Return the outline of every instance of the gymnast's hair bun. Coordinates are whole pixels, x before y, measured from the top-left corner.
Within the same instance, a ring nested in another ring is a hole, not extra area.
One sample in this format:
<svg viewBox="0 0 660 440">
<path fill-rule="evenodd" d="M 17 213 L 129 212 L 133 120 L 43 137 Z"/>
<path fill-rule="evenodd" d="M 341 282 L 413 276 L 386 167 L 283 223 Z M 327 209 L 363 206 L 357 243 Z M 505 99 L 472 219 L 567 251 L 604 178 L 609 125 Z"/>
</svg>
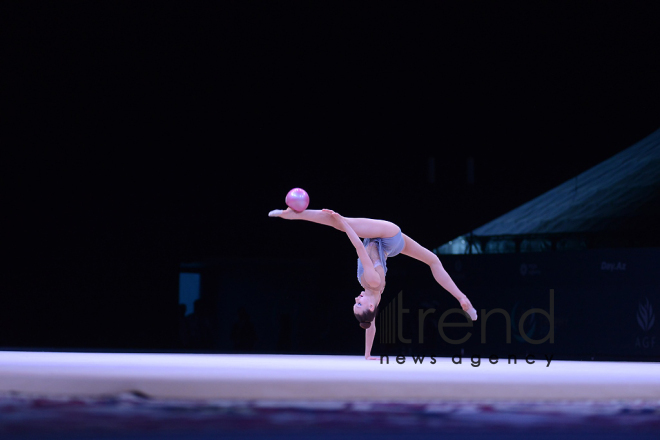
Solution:
<svg viewBox="0 0 660 440">
<path fill-rule="evenodd" d="M 360 322 L 360 327 L 364 328 L 362 329 L 367 329 L 371 326 L 371 322 Z"/>
</svg>

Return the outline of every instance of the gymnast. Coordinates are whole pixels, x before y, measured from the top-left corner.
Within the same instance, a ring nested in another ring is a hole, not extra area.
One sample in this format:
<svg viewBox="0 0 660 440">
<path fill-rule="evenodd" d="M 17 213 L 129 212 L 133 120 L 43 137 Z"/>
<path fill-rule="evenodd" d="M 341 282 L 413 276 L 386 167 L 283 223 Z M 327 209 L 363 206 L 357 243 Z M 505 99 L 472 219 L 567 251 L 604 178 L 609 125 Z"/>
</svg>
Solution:
<svg viewBox="0 0 660 440">
<path fill-rule="evenodd" d="M 436 255 L 401 232 L 398 226 L 388 221 L 365 218 L 348 218 L 328 209 L 318 210 L 306 210 L 298 212 L 289 208 L 285 210 L 274 210 L 269 213 L 269 217 L 278 217 L 290 220 L 305 220 L 329 226 L 346 233 L 358 253 L 358 280 L 364 290 L 356 297 L 353 312 L 361 327 L 365 330 L 365 359 L 377 361 L 378 357 L 371 356 L 371 350 L 375 334 L 375 318 L 380 300 L 385 287 L 385 276 L 387 272 L 386 259 L 400 253 L 424 262 L 430 267 L 434 278 L 439 284 L 458 300 L 462 308 L 474 322 L 477 318 L 476 311 L 467 297 L 459 289 L 447 273 Z"/>
</svg>

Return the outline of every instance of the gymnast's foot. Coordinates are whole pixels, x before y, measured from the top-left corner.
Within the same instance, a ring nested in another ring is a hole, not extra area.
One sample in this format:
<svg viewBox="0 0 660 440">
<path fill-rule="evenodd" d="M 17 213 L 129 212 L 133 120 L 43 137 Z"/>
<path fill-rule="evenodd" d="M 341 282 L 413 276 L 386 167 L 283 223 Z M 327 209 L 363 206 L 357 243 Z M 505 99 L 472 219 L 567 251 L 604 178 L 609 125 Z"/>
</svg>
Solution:
<svg viewBox="0 0 660 440">
<path fill-rule="evenodd" d="M 460 303 L 462 308 L 470 317 L 472 321 L 476 321 L 477 319 L 477 313 L 468 298 L 464 296 L 463 298 L 459 300 Z"/>
<path fill-rule="evenodd" d="M 287 210 L 276 209 L 269 212 L 268 215 L 270 217 L 279 217 L 283 218 L 288 219 L 292 218 L 295 214 L 293 210 L 290 208 L 285 209 Z"/>
</svg>

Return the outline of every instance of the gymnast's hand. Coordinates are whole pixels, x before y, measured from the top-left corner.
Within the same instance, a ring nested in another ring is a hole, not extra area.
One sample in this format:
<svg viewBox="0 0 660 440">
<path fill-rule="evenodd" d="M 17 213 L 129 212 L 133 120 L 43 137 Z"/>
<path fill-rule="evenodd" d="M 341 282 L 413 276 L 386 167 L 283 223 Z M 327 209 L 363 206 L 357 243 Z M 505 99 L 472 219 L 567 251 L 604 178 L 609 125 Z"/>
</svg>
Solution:
<svg viewBox="0 0 660 440">
<path fill-rule="evenodd" d="M 339 230 L 346 232 L 345 219 L 339 214 L 329 209 L 322 209 L 322 212 L 330 218 L 331 226 L 332 226 Z"/>
</svg>

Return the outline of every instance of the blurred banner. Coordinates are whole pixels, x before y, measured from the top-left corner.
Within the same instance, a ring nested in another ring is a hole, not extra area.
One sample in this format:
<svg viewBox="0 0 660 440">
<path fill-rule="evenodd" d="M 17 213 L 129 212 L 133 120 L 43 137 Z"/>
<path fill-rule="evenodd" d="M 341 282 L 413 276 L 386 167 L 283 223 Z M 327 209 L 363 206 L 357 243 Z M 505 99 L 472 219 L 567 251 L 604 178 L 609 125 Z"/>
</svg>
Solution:
<svg viewBox="0 0 660 440">
<path fill-rule="evenodd" d="M 537 359 L 550 355 L 556 359 L 637 360 L 660 360 L 660 341 L 656 316 L 660 308 L 660 276 L 655 266 L 660 259 L 660 249 L 645 248 L 485 255 L 442 255 L 441 260 L 448 273 L 477 309 L 480 319 L 472 323 L 456 309 L 460 307 L 456 300 L 434 281 L 428 266 L 403 256 L 388 260 L 387 287 L 382 297 L 376 322 L 377 333 L 372 354 L 442 356 L 496 356 L 501 359 L 514 354 L 519 360 L 530 354 Z M 201 295 L 194 313 L 188 316 L 187 348 L 221 351 L 317 354 L 362 354 L 364 350 L 364 333 L 353 316 L 351 306 L 361 289 L 355 278 L 354 268 L 346 262 L 332 263 L 310 260 L 209 262 L 195 270 L 201 274 Z"/>
</svg>

